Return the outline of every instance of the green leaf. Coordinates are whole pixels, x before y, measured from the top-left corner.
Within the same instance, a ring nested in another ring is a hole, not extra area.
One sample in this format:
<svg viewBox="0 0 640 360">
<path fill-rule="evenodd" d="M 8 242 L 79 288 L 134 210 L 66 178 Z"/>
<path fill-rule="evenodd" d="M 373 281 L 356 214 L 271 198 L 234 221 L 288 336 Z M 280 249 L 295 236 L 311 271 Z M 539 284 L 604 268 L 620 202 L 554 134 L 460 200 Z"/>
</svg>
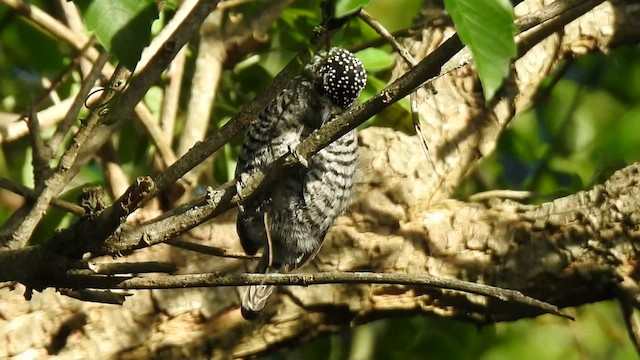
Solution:
<svg viewBox="0 0 640 360">
<path fill-rule="evenodd" d="M 333 16 L 334 18 L 338 19 L 355 13 L 370 3 L 370 0 L 337 0 Z"/>
<path fill-rule="evenodd" d="M 451 16 L 462 42 L 469 47 L 473 56 L 483 88 L 486 100 L 489 101 L 500 87 L 503 80 L 509 72 L 511 61 L 516 56 L 516 49 L 513 36 L 515 27 L 513 8 L 509 0 L 444 0 L 445 7 Z"/>
<path fill-rule="evenodd" d="M 362 62 L 366 70 L 370 72 L 375 72 L 389 69 L 393 66 L 395 62 L 389 53 L 377 48 L 368 48 L 358 52 L 356 55 Z"/>
<path fill-rule="evenodd" d="M 94 33 L 101 45 L 117 57 L 119 61 L 132 71 L 141 55 L 143 49 L 149 44 L 151 36 L 151 26 L 154 20 L 158 18 L 158 10 L 155 0 L 111 0 L 107 1 L 101 0 L 77 0 L 76 2 L 82 13 L 87 28 Z"/>
</svg>

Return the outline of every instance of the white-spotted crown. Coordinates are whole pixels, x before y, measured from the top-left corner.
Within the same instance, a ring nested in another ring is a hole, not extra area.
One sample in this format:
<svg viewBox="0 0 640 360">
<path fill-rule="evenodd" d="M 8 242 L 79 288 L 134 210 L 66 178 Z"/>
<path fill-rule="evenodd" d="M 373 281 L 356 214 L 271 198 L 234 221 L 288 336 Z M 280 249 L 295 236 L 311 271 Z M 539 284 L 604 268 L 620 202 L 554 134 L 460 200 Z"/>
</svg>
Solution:
<svg viewBox="0 0 640 360">
<path fill-rule="evenodd" d="M 321 84 L 319 84 L 321 92 L 327 96 L 334 104 L 346 109 L 350 107 L 355 101 L 366 84 L 366 72 L 363 65 L 360 60 L 347 50 L 335 47 L 330 49 L 326 55 L 322 56 L 325 60 L 318 70 L 318 74 L 320 78 Z"/>
</svg>

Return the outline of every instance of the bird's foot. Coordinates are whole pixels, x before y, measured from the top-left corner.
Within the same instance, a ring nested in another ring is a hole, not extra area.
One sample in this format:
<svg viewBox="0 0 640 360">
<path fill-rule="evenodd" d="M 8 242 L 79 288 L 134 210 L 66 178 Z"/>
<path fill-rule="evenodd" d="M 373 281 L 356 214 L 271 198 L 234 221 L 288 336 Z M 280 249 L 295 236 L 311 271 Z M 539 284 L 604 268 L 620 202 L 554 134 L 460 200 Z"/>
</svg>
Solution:
<svg viewBox="0 0 640 360">
<path fill-rule="evenodd" d="M 288 145 L 288 151 L 303 167 L 308 168 L 309 165 L 307 159 L 304 158 L 297 150 L 293 145 Z"/>
</svg>

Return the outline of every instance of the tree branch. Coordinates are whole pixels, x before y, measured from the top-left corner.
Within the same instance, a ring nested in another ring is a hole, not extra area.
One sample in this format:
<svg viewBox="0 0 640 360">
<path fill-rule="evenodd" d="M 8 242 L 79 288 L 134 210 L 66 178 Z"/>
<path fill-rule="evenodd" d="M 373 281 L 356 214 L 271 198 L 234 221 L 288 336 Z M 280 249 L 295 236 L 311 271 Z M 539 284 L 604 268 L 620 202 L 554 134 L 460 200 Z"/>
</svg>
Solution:
<svg viewBox="0 0 640 360">
<path fill-rule="evenodd" d="M 428 80 L 435 78 L 440 72 L 440 68 L 463 47 L 458 38 L 454 35 L 418 64 L 375 96 L 326 124 L 302 142 L 296 150 L 303 158 L 308 159 L 314 154 L 349 131 L 354 129 L 372 116 L 388 106 L 404 97 Z M 116 236 L 107 240 L 103 249 L 93 256 L 112 254 L 130 251 L 162 242 L 179 235 L 208 220 L 215 217 L 232 208 L 240 201 L 236 192 L 237 188 L 234 183 L 225 185 L 218 189 L 209 191 L 207 195 L 194 200 L 165 214 L 160 218 L 140 226 L 126 228 Z M 195 145 L 188 153 L 165 172 L 156 177 L 156 183 L 168 181 L 170 174 L 180 177 L 185 165 L 192 163 L 198 159 L 202 160 L 216 149 L 214 142 L 223 139 L 229 139 L 248 118 L 244 117 L 245 112 L 241 112 L 217 133 L 202 143 Z M 261 189 L 285 174 L 292 168 L 299 165 L 297 159 L 292 154 L 285 154 L 262 171 L 256 172 L 243 182 L 242 194 L 245 201 L 255 195 Z M 296 62 L 292 61 L 279 76 L 289 71 L 288 67 Z M 546 14 L 551 18 L 558 16 L 554 11 Z M 556 11 L 566 11 L 571 8 L 561 7 Z M 574 5 L 582 3 L 574 0 Z M 572 21 L 573 16 L 565 20 Z M 156 186 L 161 190 L 161 185 Z"/>
<path fill-rule="evenodd" d="M 0 231 L 0 248 L 18 249 L 24 247 L 31 236 L 35 228 L 45 213 L 52 199 L 59 194 L 75 174 L 69 171 L 77 156 L 79 148 L 87 141 L 95 127 L 109 114 L 108 107 L 113 99 L 122 89 L 126 83 L 127 71 L 118 68 L 111 79 L 109 88 L 102 95 L 97 106 L 83 123 L 80 129 L 73 139 L 73 143 L 60 159 L 57 169 L 43 182 L 44 186 L 33 204 L 29 208 L 27 214 L 20 223 L 5 224 Z"/>
<path fill-rule="evenodd" d="M 306 287 L 311 285 L 334 284 L 385 284 L 424 287 L 445 290 L 454 290 L 494 298 L 502 301 L 522 304 L 535 308 L 540 311 L 573 320 L 573 318 L 560 312 L 557 307 L 524 295 L 520 292 L 491 286 L 452 279 L 439 278 L 426 275 L 359 272 L 343 273 L 339 272 L 326 272 L 322 273 L 286 274 L 198 274 L 135 277 L 117 276 L 101 277 L 97 276 L 71 275 L 57 279 L 55 287 L 82 289 L 120 289 L 124 290 L 145 289 L 169 289 L 199 287 L 216 287 L 256 285 L 289 285 Z"/>
</svg>

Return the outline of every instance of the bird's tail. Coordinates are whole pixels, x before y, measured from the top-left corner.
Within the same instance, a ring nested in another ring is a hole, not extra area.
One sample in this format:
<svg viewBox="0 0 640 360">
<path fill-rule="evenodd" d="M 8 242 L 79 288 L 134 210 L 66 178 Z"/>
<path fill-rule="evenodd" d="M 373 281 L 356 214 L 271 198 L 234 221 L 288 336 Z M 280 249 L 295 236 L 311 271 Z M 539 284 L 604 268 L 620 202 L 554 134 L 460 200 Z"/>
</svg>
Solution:
<svg viewBox="0 0 640 360">
<path fill-rule="evenodd" d="M 244 319 L 248 320 L 252 320 L 258 317 L 259 313 L 263 310 L 269 297 L 272 293 L 274 289 L 274 285 L 251 285 L 247 290 L 244 295 L 241 307 L 241 312 Z"/>
<path fill-rule="evenodd" d="M 258 285 L 252 285 L 248 287 L 243 297 L 241 307 L 241 313 L 244 319 L 249 320 L 255 319 L 264 308 L 269 297 L 274 291 L 274 285 L 265 285 L 262 284 Z M 261 259 L 255 272 L 258 273 L 264 273 L 266 274 L 276 272 L 276 270 L 268 266 L 267 261 Z M 267 258 L 264 255 L 263 258 Z"/>
</svg>

